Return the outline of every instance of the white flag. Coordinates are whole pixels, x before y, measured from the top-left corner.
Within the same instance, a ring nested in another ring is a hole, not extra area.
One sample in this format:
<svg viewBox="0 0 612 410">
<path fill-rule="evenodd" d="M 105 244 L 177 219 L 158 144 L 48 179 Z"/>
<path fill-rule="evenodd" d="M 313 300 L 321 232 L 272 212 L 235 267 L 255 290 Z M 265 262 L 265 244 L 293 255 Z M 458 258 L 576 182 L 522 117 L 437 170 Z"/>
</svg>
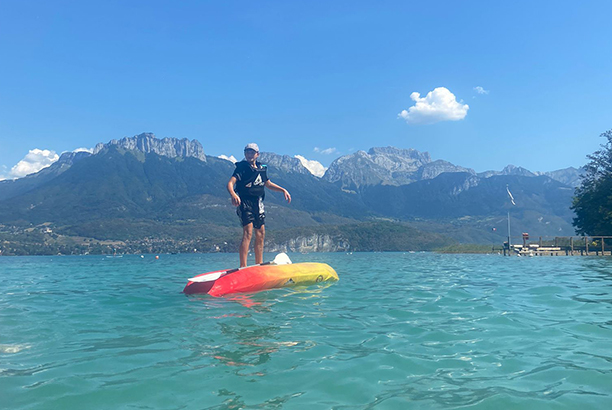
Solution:
<svg viewBox="0 0 612 410">
<path fill-rule="evenodd" d="M 516 204 L 514 200 L 514 198 L 510 191 L 508 187 L 508 184 L 507 187 L 507 192 L 512 203 L 512 204 L 516 206 Z"/>
</svg>

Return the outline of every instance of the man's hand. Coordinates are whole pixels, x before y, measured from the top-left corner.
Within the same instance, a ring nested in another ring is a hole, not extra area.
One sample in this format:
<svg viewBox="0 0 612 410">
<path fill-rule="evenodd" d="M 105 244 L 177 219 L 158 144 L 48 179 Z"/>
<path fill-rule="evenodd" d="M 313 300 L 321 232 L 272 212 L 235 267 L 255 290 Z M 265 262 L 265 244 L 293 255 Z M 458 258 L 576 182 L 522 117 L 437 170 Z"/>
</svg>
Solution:
<svg viewBox="0 0 612 410">
<path fill-rule="evenodd" d="M 291 201 L 291 196 L 287 190 L 286 189 L 283 191 L 285 199 L 290 205 Z"/>
<path fill-rule="evenodd" d="M 232 176 L 229 180 L 227 186 L 227 190 L 231 197 L 232 204 L 235 206 L 239 206 L 241 202 L 239 197 L 236 193 L 234 189 L 236 182 L 237 181 L 235 176 Z"/>
</svg>

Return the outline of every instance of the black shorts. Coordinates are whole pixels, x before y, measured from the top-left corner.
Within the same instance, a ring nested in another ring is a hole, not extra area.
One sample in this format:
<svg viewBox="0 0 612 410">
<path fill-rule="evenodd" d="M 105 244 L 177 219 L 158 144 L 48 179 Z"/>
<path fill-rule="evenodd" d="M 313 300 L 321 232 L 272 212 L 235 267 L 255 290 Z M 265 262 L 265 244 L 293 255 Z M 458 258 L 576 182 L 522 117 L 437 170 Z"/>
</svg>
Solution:
<svg viewBox="0 0 612 410">
<path fill-rule="evenodd" d="M 265 216 L 263 200 L 261 197 L 250 198 L 241 198 L 241 202 L 237 209 L 237 214 L 240 219 L 243 227 L 253 222 L 253 227 L 256 229 L 260 229 L 265 223 Z"/>
</svg>

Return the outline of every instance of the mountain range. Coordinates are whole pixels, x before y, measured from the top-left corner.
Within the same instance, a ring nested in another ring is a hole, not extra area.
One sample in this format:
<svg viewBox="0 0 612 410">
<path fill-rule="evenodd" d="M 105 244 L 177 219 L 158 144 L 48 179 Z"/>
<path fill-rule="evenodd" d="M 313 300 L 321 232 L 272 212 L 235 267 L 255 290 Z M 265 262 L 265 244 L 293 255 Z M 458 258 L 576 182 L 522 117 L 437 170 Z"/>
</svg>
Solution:
<svg viewBox="0 0 612 410">
<path fill-rule="evenodd" d="M 385 235 L 381 235 L 377 250 L 401 250 L 403 245 L 416 249 L 420 246 L 410 238 L 428 237 L 426 249 L 456 241 L 462 242 L 500 244 L 507 235 L 506 220 L 509 211 L 514 233 L 529 232 L 535 236 L 573 236 L 569 206 L 581 171 L 573 168 L 546 173 L 536 173 L 511 165 L 501 171 L 480 173 L 442 160 L 432 161 L 427 152 L 389 147 L 376 147 L 335 159 L 322 177 L 314 176 L 298 158 L 266 152 L 259 159 L 268 165 L 270 179 L 291 191 L 293 202 L 288 206 L 276 192 L 266 197 L 270 249 L 301 243 L 298 237 L 290 238 L 287 233 L 306 235 L 316 242 L 318 234 L 327 235 L 327 245 L 315 250 L 368 249 L 374 242 L 365 235 L 357 244 L 356 225 L 369 232 L 380 232 L 382 225 L 389 231 L 391 223 L 402 229 L 395 237 L 405 239 L 385 249 Z M 202 249 L 232 250 L 240 228 L 225 188 L 234 167 L 230 161 L 205 154 L 201 143 L 195 140 L 167 138 L 159 139 L 152 134 L 146 133 L 97 145 L 93 152 L 64 153 L 57 162 L 35 174 L 11 181 L 0 181 L 0 250 L 6 254 L 17 253 L 19 242 L 31 241 L 30 254 L 44 248 L 54 253 L 59 243 L 79 245 L 78 252 L 90 250 L 93 242 L 108 247 L 139 243 L 133 251 L 152 249 L 152 243 L 172 242 L 174 249 L 188 249 L 196 244 Z M 505 187 L 512 191 L 517 205 L 511 205 Z M 330 241 L 345 244 L 334 248 Z"/>
<path fill-rule="evenodd" d="M 524 168 L 511 165 L 506 166 L 502 171 L 489 171 L 477 173 L 472 169 L 459 166 L 443 160 L 432 161 L 428 152 L 418 152 L 413 149 L 401 149 L 393 147 L 376 147 L 367 151 L 358 151 L 354 154 L 343 156 L 333 161 L 323 177 L 327 181 L 337 183 L 344 189 L 353 192 L 363 187 L 381 184 L 398 186 L 410 184 L 417 181 L 433 179 L 444 173 L 468 173 L 483 178 L 505 175 L 532 177 L 545 176 L 569 186 L 574 187 L 578 186 L 583 170 L 570 167 L 565 169 L 549 172 L 532 172 Z"/>
</svg>

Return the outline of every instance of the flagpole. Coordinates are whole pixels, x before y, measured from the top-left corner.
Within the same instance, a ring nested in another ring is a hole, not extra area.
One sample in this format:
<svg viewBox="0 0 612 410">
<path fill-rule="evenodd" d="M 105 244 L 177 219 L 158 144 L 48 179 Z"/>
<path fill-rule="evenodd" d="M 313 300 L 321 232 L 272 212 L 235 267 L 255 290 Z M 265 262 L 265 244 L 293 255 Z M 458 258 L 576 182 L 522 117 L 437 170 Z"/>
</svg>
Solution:
<svg viewBox="0 0 612 410">
<path fill-rule="evenodd" d="M 510 223 L 510 215 L 508 210 L 507 216 L 508 234 L 508 248 L 510 251 L 511 244 Z"/>
<path fill-rule="evenodd" d="M 510 255 L 511 245 L 511 241 L 510 222 L 510 217 L 509 208 L 508 211 L 507 215 L 508 233 L 508 249 Z M 516 206 L 516 204 L 507 184 L 506 187 L 508 195 L 512 204 L 512 205 Z"/>
</svg>

